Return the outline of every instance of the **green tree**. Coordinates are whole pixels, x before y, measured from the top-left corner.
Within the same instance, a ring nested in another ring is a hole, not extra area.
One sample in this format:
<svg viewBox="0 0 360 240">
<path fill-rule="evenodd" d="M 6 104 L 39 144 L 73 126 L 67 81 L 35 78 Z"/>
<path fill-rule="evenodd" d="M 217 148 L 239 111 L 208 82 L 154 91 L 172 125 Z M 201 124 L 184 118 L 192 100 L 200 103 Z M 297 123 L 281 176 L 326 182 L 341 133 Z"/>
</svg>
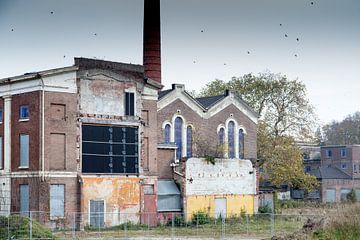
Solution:
<svg viewBox="0 0 360 240">
<path fill-rule="evenodd" d="M 360 144 L 360 111 L 348 116 L 343 120 L 341 121 L 334 121 L 324 126 L 323 129 L 325 141 L 326 144 L 332 145 L 355 144 Z"/>
<path fill-rule="evenodd" d="M 295 140 L 313 140 L 314 136 L 312 134 L 316 119 L 313 108 L 309 102 L 306 95 L 306 88 L 304 84 L 297 80 L 288 80 L 286 76 L 281 74 L 266 73 L 262 73 L 258 75 L 248 74 L 238 78 L 234 77 L 228 82 L 216 79 L 216 80 L 208 84 L 201 90 L 200 95 L 205 96 L 217 95 L 222 94 L 225 89 L 237 90 L 241 96 L 259 115 L 257 140 L 258 157 L 267 177 L 273 184 L 278 185 L 283 183 L 287 183 L 291 186 L 304 188 L 311 191 L 317 183 L 315 178 L 303 172 L 302 155 L 300 150 L 295 143 Z"/>
</svg>

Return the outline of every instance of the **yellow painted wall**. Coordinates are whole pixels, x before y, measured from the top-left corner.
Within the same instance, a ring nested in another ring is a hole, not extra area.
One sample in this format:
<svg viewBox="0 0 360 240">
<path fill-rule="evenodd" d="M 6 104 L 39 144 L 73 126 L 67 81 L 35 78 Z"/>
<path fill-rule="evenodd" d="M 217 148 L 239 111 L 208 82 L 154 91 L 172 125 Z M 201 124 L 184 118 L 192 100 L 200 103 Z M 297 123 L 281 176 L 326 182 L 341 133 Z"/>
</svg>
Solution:
<svg viewBox="0 0 360 240">
<path fill-rule="evenodd" d="M 204 211 L 208 213 L 211 217 L 215 217 L 215 198 L 226 198 L 226 207 L 227 217 L 238 215 L 241 213 L 241 209 L 244 209 L 247 214 L 254 214 L 254 202 L 255 198 L 254 195 L 207 195 L 205 196 L 188 196 L 186 199 L 186 203 L 187 219 L 190 220 L 193 214 L 199 211 Z"/>
</svg>

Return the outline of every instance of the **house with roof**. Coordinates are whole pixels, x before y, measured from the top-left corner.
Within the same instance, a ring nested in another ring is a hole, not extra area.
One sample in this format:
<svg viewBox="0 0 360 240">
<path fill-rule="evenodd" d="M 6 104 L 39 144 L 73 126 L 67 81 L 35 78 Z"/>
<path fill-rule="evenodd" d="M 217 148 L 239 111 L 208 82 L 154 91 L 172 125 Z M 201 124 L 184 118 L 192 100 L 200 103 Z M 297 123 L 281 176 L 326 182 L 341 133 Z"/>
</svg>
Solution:
<svg viewBox="0 0 360 240">
<path fill-rule="evenodd" d="M 221 214 L 228 216 L 240 214 L 242 210 L 252 214 L 257 208 L 255 195 L 257 191 L 257 173 L 253 165 L 256 158 L 256 135 L 258 115 L 242 100 L 238 92 L 226 90 L 222 95 L 198 98 L 194 98 L 185 90 L 185 86 L 181 84 L 173 84 L 171 89 L 160 91 L 157 105 L 158 133 L 158 143 L 163 148 L 170 147 L 175 148 L 175 159 L 170 157 L 167 163 L 163 158 L 162 166 L 171 166 L 158 171 L 160 180 L 173 177 L 179 186 L 182 194 L 182 204 L 187 218 L 197 211 L 205 211 L 215 217 Z M 214 165 L 205 160 L 203 156 L 219 158 Z M 158 210 L 162 211 L 162 206 L 158 204 Z"/>
</svg>

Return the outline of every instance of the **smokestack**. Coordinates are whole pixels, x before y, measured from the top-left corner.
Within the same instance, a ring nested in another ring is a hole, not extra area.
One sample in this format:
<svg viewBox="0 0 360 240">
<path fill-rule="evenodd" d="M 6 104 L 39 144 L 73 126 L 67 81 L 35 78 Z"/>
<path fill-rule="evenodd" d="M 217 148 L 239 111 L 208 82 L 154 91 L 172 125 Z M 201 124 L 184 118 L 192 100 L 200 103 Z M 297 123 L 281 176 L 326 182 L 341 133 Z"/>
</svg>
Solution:
<svg viewBox="0 0 360 240">
<path fill-rule="evenodd" d="M 144 0 L 144 17 L 143 40 L 143 63 L 145 71 L 145 76 L 150 78 L 160 83 L 161 83 L 161 45 L 160 22 L 160 0 Z"/>
</svg>

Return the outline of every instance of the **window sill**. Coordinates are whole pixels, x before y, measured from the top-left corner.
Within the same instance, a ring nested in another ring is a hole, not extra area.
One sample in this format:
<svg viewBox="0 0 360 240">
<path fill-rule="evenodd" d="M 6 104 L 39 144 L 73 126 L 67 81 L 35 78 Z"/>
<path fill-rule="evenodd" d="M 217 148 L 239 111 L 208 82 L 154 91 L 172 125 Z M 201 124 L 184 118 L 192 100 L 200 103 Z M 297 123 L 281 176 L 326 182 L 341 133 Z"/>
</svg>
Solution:
<svg viewBox="0 0 360 240">
<path fill-rule="evenodd" d="M 29 121 L 29 118 L 25 118 L 23 119 L 19 119 L 19 122 L 25 122 Z"/>
<path fill-rule="evenodd" d="M 18 169 L 29 169 L 29 166 L 19 166 Z"/>
</svg>

